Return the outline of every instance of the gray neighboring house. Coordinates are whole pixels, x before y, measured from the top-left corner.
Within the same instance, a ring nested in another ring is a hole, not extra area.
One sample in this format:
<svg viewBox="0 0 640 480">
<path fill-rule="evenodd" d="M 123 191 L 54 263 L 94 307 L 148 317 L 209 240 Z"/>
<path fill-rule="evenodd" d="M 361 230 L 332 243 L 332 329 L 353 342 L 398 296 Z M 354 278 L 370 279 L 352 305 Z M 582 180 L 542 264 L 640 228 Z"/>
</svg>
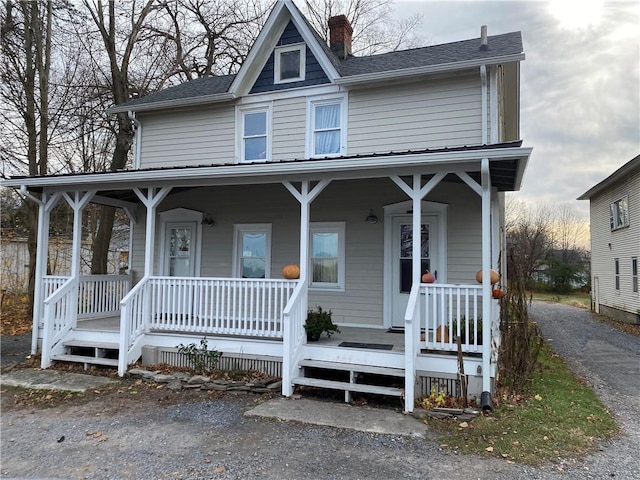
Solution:
<svg viewBox="0 0 640 480">
<path fill-rule="evenodd" d="M 592 308 L 597 312 L 630 323 L 640 324 L 640 288 L 638 274 L 638 261 L 640 257 L 640 154 L 577 198 L 590 201 Z"/>
</svg>

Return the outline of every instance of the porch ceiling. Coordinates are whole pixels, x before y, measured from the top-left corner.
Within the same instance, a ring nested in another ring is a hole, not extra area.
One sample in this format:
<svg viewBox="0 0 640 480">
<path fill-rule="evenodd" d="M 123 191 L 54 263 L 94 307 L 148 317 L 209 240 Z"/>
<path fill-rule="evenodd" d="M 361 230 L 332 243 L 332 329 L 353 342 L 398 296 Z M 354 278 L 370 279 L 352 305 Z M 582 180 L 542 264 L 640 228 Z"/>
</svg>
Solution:
<svg viewBox="0 0 640 480">
<path fill-rule="evenodd" d="M 460 182 L 455 172 L 465 172 L 480 183 L 480 162 L 482 158 L 489 158 L 492 184 L 500 191 L 518 191 L 532 148 L 522 148 L 520 141 L 495 145 L 421 150 L 368 155 L 345 156 L 336 158 L 310 159 L 254 163 L 183 166 L 94 173 L 74 173 L 50 176 L 30 177 L 21 176 L 2 181 L 2 186 L 25 187 L 31 191 L 68 191 L 96 189 L 102 197 L 138 203 L 138 199 L 132 189 L 168 186 L 173 186 L 172 194 L 199 186 L 279 183 L 284 180 L 292 181 L 330 179 L 334 180 L 349 179 L 382 178 L 391 175 L 433 174 L 443 171 L 450 172 L 445 181 Z"/>
</svg>

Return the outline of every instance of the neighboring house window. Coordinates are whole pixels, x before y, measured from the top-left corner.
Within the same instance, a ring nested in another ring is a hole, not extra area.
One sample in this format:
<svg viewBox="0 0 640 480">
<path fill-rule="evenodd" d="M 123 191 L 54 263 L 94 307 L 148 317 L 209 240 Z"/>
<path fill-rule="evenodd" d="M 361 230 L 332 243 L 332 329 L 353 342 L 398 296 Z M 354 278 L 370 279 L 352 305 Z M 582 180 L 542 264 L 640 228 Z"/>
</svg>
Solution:
<svg viewBox="0 0 640 480">
<path fill-rule="evenodd" d="M 344 222 L 332 222 L 330 223 L 312 223 L 310 226 L 310 255 L 311 287 L 317 288 L 340 289 L 344 289 L 345 281 L 345 226 Z"/>
<path fill-rule="evenodd" d="M 289 45 L 282 47 L 277 47 L 274 52 L 274 84 L 293 82 L 305 80 L 306 50 L 304 43 L 295 45 Z"/>
<path fill-rule="evenodd" d="M 615 280 L 615 290 L 619 291 L 620 289 L 620 274 L 619 259 L 614 259 Z"/>
<path fill-rule="evenodd" d="M 242 278 L 270 278 L 271 228 L 271 224 L 242 224 L 240 225 L 234 225 L 234 244 L 235 248 L 234 261 L 234 276 Z"/>
<path fill-rule="evenodd" d="M 308 106 L 308 127 L 307 131 L 308 145 L 308 156 L 313 157 L 336 156 L 346 154 L 346 96 L 341 96 L 337 97 L 333 97 L 309 99 Z"/>
<path fill-rule="evenodd" d="M 638 277 L 638 260 L 635 256 L 633 259 L 632 257 L 632 265 L 631 263 L 632 271 L 632 289 L 634 293 L 638 293 L 639 290 L 638 287 L 639 282 Z"/>
<path fill-rule="evenodd" d="M 625 196 L 610 205 L 610 220 L 611 230 L 615 230 L 621 228 L 630 226 L 629 225 L 628 197 Z"/>
<path fill-rule="evenodd" d="M 238 121 L 237 130 L 239 133 L 239 154 L 241 161 L 247 161 L 266 160 L 270 159 L 271 129 L 271 109 L 269 105 L 263 105 L 254 107 L 240 108 L 238 111 Z"/>
</svg>

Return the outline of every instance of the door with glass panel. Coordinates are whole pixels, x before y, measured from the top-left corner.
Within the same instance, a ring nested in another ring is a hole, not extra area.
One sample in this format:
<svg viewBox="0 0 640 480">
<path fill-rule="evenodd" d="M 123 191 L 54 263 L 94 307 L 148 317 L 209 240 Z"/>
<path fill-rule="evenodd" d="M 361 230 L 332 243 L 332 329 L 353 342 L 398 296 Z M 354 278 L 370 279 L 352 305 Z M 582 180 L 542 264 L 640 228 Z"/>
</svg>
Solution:
<svg viewBox="0 0 640 480">
<path fill-rule="evenodd" d="M 392 224 L 392 270 L 391 274 L 392 290 L 391 300 L 392 304 L 392 327 L 403 327 L 407 304 L 413 281 L 413 228 L 411 215 L 401 215 L 393 217 Z M 421 274 L 428 270 L 437 275 L 438 268 L 437 261 L 437 237 L 437 217 L 423 216 L 421 224 L 420 255 L 420 266 Z"/>
<path fill-rule="evenodd" d="M 165 243 L 166 247 L 165 258 L 165 275 L 177 277 L 190 277 L 195 276 L 195 254 L 196 230 L 197 226 L 196 222 L 170 222 L 166 224 L 166 238 Z"/>
</svg>

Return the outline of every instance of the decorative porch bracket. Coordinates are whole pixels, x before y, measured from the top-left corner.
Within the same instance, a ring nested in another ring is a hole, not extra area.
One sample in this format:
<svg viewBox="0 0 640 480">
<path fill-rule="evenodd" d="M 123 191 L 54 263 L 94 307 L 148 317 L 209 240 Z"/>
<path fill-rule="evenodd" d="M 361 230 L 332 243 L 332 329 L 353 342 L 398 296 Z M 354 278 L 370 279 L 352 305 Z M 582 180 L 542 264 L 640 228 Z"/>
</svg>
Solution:
<svg viewBox="0 0 640 480">
<path fill-rule="evenodd" d="M 133 188 L 134 192 L 145 206 L 147 210 L 146 215 L 146 235 L 145 258 L 145 268 L 144 277 L 150 277 L 153 273 L 153 262 L 155 250 L 155 219 L 157 207 L 172 190 L 172 186 L 166 186 L 159 189 L 152 187 L 148 188 L 146 194 L 140 188 Z"/>
<path fill-rule="evenodd" d="M 26 199 L 38 205 L 37 243 L 35 273 L 32 335 L 31 354 L 37 353 L 37 345 L 39 326 L 42 317 L 43 309 L 43 290 L 42 280 L 46 273 L 47 258 L 48 252 L 49 230 L 50 213 L 63 195 L 59 192 L 50 194 L 43 192 L 41 198 L 37 198 L 28 192 L 26 186 L 23 185 L 18 192 Z"/>
</svg>

